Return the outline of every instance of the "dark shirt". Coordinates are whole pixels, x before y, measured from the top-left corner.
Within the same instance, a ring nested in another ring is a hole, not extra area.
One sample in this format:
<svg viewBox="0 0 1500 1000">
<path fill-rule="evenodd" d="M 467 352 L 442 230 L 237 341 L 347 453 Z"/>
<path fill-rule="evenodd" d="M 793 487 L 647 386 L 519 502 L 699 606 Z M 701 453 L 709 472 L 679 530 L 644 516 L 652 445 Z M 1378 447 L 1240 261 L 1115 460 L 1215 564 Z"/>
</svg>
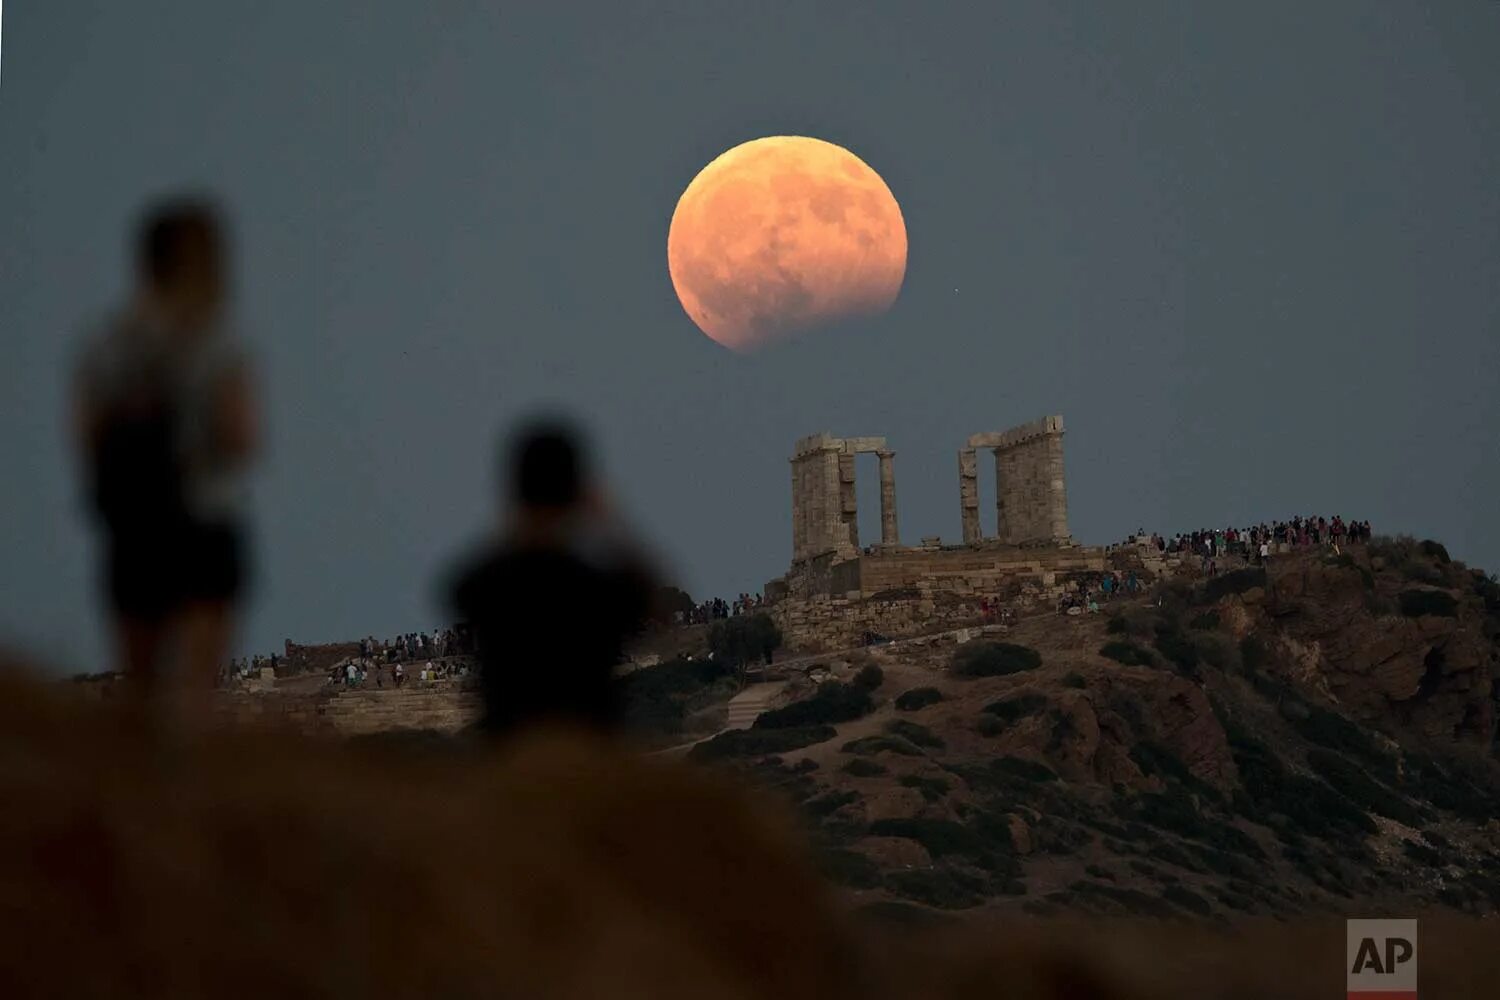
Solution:
<svg viewBox="0 0 1500 1000">
<path fill-rule="evenodd" d="M 647 614 L 650 591 L 645 574 L 626 559 L 587 559 L 565 548 L 493 548 L 460 572 L 451 594 L 454 611 L 471 628 L 481 668 L 481 684 L 485 706 L 482 728 L 499 735 L 538 721 L 570 722 L 611 731 L 620 719 L 612 670 L 623 660 L 625 641 L 639 630 Z"/>
</svg>

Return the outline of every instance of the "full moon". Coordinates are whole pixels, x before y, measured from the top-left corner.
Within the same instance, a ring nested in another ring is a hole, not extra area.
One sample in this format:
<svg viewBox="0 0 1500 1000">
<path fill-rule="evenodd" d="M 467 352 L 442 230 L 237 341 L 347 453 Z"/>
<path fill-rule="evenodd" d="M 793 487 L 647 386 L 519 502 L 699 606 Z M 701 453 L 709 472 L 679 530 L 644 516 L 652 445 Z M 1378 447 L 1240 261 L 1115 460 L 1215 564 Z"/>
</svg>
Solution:
<svg viewBox="0 0 1500 1000">
<path fill-rule="evenodd" d="M 884 180 L 860 158 L 838 145 L 805 136 L 772 136 L 743 143 L 718 156 L 695 177 L 679 199 L 669 229 L 667 253 L 670 277 L 685 312 L 707 336 L 733 351 L 748 352 L 788 336 L 830 323 L 884 313 L 895 300 L 903 282 L 908 241 L 900 208 Z"/>
</svg>

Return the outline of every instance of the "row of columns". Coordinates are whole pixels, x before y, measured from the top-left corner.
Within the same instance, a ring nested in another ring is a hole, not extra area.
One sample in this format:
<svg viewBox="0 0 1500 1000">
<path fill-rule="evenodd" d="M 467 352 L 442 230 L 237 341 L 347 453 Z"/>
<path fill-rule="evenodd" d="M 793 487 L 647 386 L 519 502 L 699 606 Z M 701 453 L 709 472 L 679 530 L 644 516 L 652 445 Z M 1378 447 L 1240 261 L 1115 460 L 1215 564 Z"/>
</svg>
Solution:
<svg viewBox="0 0 1500 1000">
<path fill-rule="evenodd" d="M 900 544 L 897 523 L 894 465 L 894 452 L 887 448 L 883 438 L 842 439 L 822 434 L 800 440 L 792 460 L 793 561 L 797 562 L 830 552 L 842 557 L 851 557 L 859 552 L 858 521 L 855 466 L 856 455 L 873 452 L 879 461 L 881 545 L 892 546 Z"/>
</svg>

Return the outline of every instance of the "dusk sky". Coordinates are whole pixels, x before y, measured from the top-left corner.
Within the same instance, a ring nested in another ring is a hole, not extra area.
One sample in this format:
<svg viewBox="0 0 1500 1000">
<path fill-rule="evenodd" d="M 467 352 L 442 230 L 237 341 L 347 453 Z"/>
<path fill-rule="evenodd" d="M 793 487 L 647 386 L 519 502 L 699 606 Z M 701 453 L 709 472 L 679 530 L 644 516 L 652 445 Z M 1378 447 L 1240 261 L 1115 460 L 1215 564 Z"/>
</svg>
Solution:
<svg viewBox="0 0 1500 1000">
<path fill-rule="evenodd" d="M 1376 531 L 1437 538 L 1474 566 L 1500 568 L 1500 4 L 1476 3 L 730 3 L 190 2 L 48 0 L 7 5 L 0 89 L 0 324 L 8 356 L 1 370 L 0 642 L 39 653 L 63 670 L 100 670 L 105 643 L 90 540 L 65 431 L 66 381 L 81 331 L 123 296 L 128 228 L 145 200 L 183 187 L 216 191 L 234 213 L 242 327 L 258 358 L 270 439 L 254 485 L 257 586 L 241 652 L 442 625 L 436 579 L 491 515 L 497 434 L 544 403 L 578 414 L 591 430 L 618 501 L 695 597 L 757 590 L 790 560 L 789 454 L 799 435 L 885 435 L 895 450 L 901 536 L 959 538 L 956 450 L 968 434 L 1064 414 L 1072 533 L 1083 543 L 1309 513 L 1371 519 Z M 910 249 L 903 291 L 887 315 L 739 356 L 708 340 L 682 312 L 666 270 L 666 235 L 676 199 L 705 163 L 737 143 L 775 133 L 814 136 L 848 147 L 883 177 L 903 209 Z M 877 483 L 873 455 L 861 467 L 862 538 L 878 539 Z M 981 476 L 981 509 L 993 530 L 993 476 Z"/>
</svg>

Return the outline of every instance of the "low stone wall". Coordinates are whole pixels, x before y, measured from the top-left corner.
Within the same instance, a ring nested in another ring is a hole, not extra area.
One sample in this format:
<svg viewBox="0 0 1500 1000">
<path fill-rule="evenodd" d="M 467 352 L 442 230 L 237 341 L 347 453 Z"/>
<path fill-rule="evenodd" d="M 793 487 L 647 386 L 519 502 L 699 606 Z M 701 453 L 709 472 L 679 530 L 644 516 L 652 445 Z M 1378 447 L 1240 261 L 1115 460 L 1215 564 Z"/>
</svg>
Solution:
<svg viewBox="0 0 1500 1000">
<path fill-rule="evenodd" d="M 878 551 L 859 557 L 858 588 L 866 596 L 886 590 L 916 587 L 966 596 L 995 596 L 1027 579 L 1049 588 L 1069 576 L 1101 572 L 1105 567 L 1104 551 L 1096 547 L 1069 546 L 1024 547 L 983 545 L 971 547 L 932 550 L 904 549 Z"/>
</svg>

